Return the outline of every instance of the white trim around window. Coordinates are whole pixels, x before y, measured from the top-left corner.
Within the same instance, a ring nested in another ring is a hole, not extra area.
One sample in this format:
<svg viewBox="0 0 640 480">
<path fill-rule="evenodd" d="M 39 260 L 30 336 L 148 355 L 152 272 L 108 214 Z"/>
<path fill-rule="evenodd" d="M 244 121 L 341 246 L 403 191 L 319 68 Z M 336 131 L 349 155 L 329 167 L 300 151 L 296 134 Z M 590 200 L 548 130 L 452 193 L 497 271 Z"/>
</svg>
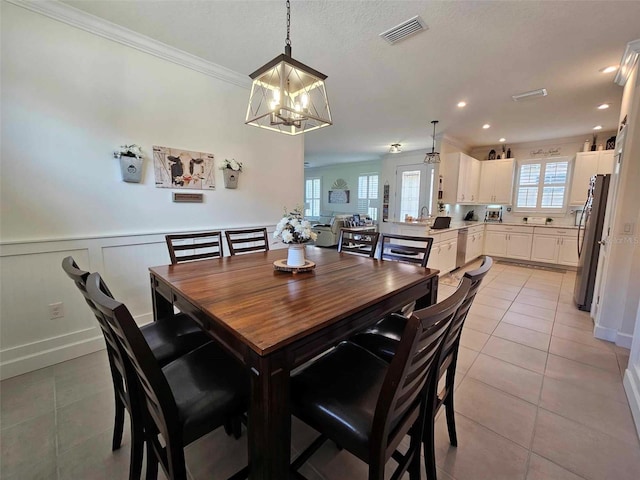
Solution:
<svg viewBox="0 0 640 480">
<path fill-rule="evenodd" d="M 567 208 L 570 191 L 570 175 L 571 159 L 567 157 L 549 157 L 551 158 L 518 160 L 517 165 L 514 199 L 513 203 L 515 212 L 565 215 Z"/>
</svg>

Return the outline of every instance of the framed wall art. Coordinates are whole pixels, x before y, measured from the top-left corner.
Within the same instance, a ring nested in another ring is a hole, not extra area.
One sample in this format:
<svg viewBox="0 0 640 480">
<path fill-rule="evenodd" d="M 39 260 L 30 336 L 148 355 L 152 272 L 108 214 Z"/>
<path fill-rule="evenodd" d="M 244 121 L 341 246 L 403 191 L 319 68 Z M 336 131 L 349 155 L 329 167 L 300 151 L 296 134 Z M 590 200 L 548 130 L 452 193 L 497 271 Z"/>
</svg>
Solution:
<svg viewBox="0 0 640 480">
<path fill-rule="evenodd" d="M 214 159 L 214 155 L 209 153 L 188 151 L 169 147 L 153 146 L 153 156 L 156 188 L 164 188 L 206 190 L 215 190 Z"/>
</svg>

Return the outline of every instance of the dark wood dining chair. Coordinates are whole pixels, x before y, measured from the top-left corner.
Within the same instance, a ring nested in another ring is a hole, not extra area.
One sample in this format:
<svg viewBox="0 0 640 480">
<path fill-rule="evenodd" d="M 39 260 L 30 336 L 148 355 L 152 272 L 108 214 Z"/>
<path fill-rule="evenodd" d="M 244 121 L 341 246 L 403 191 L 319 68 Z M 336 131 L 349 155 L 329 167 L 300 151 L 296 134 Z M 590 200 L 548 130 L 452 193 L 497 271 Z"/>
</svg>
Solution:
<svg viewBox="0 0 640 480">
<path fill-rule="evenodd" d="M 221 230 L 209 232 L 180 234 L 166 235 L 165 237 L 172 265 L 173 264 L 189 261 L 211 258 L 223 257 L 222 234 Z"/>
<path fill-rule="evenodd" d="M 493 258 L 486 256 L 480 268 L 465 273 L 460 284 L 469 283 L 469 288 L 464 300 L 453 321 L 444 343 L 438 380 L 446 375 L 443 389 L 437 393 L 437 398 L 433 410 L 434 419 L 441 406 L 445 406 L 448 430 L 451 445 L 457 446 L 457 435 L 455 425 L 454 402 L 454 386 L 460 338 L 466 317 L 476 295 L 484 278 L 493 265 Z M 353 336 L 350 341 L 359 345 L 387 362 L 391 362 L 399 348 L 403 333 L 408 320 L 402 316 L 394 314 L 382 320 L 372 327 Z M 425 447 L 425 461 L 427 473 L 427 478 L 435 480 L 436 476 L 434 443 L 432 437 L 427 438 L 430 432 L 424 431 L 427 435 L 423 440 Z M 428 308 L 415 311 L 414 315 L 420 317 Z"/>
<path fill-rule="evenodd" d="M 249 377 L 245 367 L 228 355 L 214 342 L 210 342 L 194 350 L 165 366 L 161 367 L 126 306 L 115 300 L 105 291 L 99 273 L 91 273 L 87 279 L 87 291 L 90 299 L 108 323 L 114 334 L 122 357 L 126 359 L 126 374 L 132 377 L 140 409 L 135 411 L 143 425 L 147 455 L 146 480 L 157 479 L 159 463 L 169 480 L 187 480 L 184 447 L 224 424 L 228 419 L 242 415 L 247 411 L 250 387 Z M 229 478 L 236 480 L 248 477 L 248 466 Z"/>
<path fill-rule="evenodd" d="M 418 264 L 423 267 L 426 268 L 433 243 L 433 238 L 429 237 L 387 234 L 383 234 L 382 237 L 380 251 L 380 259 L 398 261 Z"/>
<path fill-rule="evenodd" d="M 433 243 L 433 237 L 386 234 L 383 234 L 381 239 L 380 252 L 380 260 L 396 261 L 420 265 L 422 267 L 426 269 Z M 415 308 L 422 308 L 426 305 L 420 299 L 403 307 L 398 313 L 404 316 L 410 316 Z"/>
<path fill-rule="evenodd" d="M 374 258 L 380 234 L 378 232 L 374 232 L 342 228 L 340 232 L 338 244 L 338 252 L 342 252 Z"/>
<path fill-rule="evenodd" d="M 434 422 L 433 415 L 425 416 L 430 398 L 434 398 L 441 349 L 448 329 L 455 314 L 467 294 L 468 285 L 461 285 L 455 293 L 444 301 L 424 310 L 421 317 L 411 316 L 407 321 L 395 356 L 390 364 L 353 342 L 344 342 L 294 376 L 291 383 L 292 412 L 299 418 L 322 434 L 291 464 L 299 478 L 304 478 L 297 471 L 326 440 L 330 439 L 369 465 L 369 480 L 384 480 L 385 466 L 390 457 L 399 464 L 391 477 L 398 480 L 408 471 L 411 480 L 420 480 L 420 454 L 423 428 Z M 396 449 L 407 433 L 411 437 L 409 446 L 404 454 Z"/>
<path fill-rule="evenodd" d="M 129 413 L 131 428 L 130 480 L 137 480 L 140 476 L 143 454 L 143 446 L 142 427 L 140 423 L 134 424 L 132 411 L 135 407 L 135 399 L 130 396 L 130 387 L 126 381 L 123 361 L 117 349 L 117 342 L 110 327 L 89 297 L 86 288 L 86 283 L 89 273 L 80 269 L 72 257 L 68 256 L 62 260 L 62 267 L 65 272 L 73 281 L 84 297 L 87 304 L 94 314 L 104 336 L 113 384 L 115 400 L 115 409 L 114 432 L 112 442 L 112 450 L 120 449 L 123 433 L 125 408 Z M 161 319 L 141 327 L 142 334 L 149 345 L 155 360 L 162 366 L 210 341 L 209 337 L 191 320 L 187 316 L 179 314 L 169 318 Z M 102 289 L 106 295 L 112 296 L 106 284 L 102 282 Z"/>
<path fill-rule="evenodd" d="M 238 254 L 265 251 L 265 252 L 269 250 L 269 244 L 267 230 L 266 228 L 255 228 L 253 229 L 248 229 L 226 230 L 225 233 L 229 250 L 231 256 Z"/>
</svg>

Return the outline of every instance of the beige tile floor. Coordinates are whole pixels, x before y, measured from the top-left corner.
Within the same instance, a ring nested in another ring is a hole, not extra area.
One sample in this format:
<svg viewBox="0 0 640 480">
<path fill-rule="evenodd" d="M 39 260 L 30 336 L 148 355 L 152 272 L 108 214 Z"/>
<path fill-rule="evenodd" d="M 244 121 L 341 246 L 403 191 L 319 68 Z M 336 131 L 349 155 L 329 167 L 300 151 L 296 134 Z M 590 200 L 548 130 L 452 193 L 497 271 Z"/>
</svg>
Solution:
<svg viewBox="0 0 640 480">
<path fill-rule="evenodd" d="M 468 317 L 462 338 L 456 380 L 455 402 L 459 447 L 450 447 L 443 416 L 438 417 L 436 429 L 437 460 L 440 480 L 554 480 L 637 480 L 640 476 L 640 445 L 622 386 L 622 377 L 629 351 L 593 338 L 591 318 L 573 307 L 571 299 L 575 275 L 497 263 L 486 279 Z M 3 480 L 56 479 L 118 480 L 128 478 L 128 435 L 122 450 L 111 452 L 113 398 L 105 352 L 99 352 L 4 381 L 0 385 L 1 465 L 0 476 Z M 236 442 L 219 429 L 186 448 L 189 476 L 194 480 L 226 478 L 247 462 L 246 435 Z M 366 478 L 366 465 L 328 442 L 302 470 L 310 480 Z M 315 432 L 294 419 L 292 449 L 294 456 L 311 441 Z M 454 292 L 460 273 L 441 278 L 440 299 Z"/>
</svg>

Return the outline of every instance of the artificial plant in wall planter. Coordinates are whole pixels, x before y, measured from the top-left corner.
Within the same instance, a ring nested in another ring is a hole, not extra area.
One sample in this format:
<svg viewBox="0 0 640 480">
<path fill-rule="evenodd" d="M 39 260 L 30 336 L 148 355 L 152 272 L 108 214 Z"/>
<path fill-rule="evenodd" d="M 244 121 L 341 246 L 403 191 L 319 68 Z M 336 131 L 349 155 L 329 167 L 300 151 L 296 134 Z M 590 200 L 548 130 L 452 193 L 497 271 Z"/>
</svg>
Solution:
<svg viewBox="0 0 640 480">
<path fill-rule="evenodd" d="M 242 172 L 242 163 L 237 161 L 234 159 L 229 160 L 225 159 L 222 163 L 221 170 L 223 171 L 225 188 L 232 189 L 236 189 L 238 184 L 238 180 L 241 172 Z"/>
<path fill-rule="evenodd" d="M 120 152 L 114 152 L 114 157 L 119 158 L 120 162 L 121 172 L 123 181 L 130 183 L 140 183 L 142 178 L 142 174 L 144 158 L 141 147 L 135 144 L 120 146 Z"/>
</svg>

